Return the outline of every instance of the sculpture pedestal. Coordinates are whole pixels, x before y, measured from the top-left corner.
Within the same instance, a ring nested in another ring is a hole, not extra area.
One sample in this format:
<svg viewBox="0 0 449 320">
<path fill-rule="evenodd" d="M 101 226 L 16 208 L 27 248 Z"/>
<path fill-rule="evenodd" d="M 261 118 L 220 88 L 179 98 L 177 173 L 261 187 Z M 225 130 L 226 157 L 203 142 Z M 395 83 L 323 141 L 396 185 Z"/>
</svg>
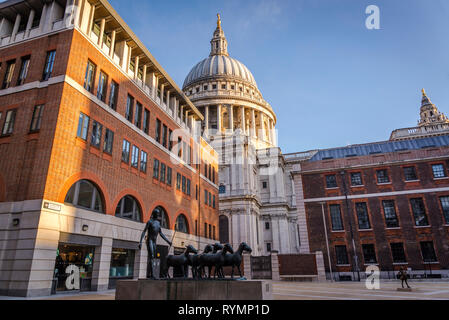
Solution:
<svg viewBox="0 0 449 320">
<path fill-rule="evenodd" d="M 141 279 L 137 280 L 123 280 L 117 281 L 115 299 L 118 300 L 272 300 L 272 286 L 271 282 L 265 281 L 253 281 L 217 280 L 166 279 L 160 280 Z"/>
<path fill-rule="evenodd" d="M 404 292 L 412 292 L 413 291 L 412 288 L 397 288 L 397 291 Z"/>
</svg>

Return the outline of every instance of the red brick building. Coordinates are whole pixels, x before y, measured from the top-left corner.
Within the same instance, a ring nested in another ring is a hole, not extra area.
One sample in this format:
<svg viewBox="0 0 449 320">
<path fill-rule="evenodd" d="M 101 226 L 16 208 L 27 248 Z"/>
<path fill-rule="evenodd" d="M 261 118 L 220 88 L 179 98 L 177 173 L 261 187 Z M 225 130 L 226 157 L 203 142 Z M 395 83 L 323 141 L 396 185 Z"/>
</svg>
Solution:
<svg viewBox="0 0 449 320">
<path fill-rule="evenodd" d="M 164 231 L 169 238 L 174 237 L 175 252 L 190 244 L 202 247 L 218 238 L 218 219 L 217 154 L 199 135 L 201 114 L 113 9 L 107 1 L 71 0 L 42 1 L 27 0 L 23 1 L 7 1 L 0 4 L 0 77 L 1 81 L 0 100 L 0 295 L 18 295 L 27 296 L 49 294 L 53 285 L 58 290 L 93 290 L 111 287 L 118 278 L 144 277 L 146 270 L 146 250 L 136 251 L 143 225 L 156 207 L 162 207 Z M 65 285 L 65 267 L 75 265 L 79 274 L 79 285 Z M 161 241 L 160 254 L 167 254 L 168 249 Z"/>
</svg>

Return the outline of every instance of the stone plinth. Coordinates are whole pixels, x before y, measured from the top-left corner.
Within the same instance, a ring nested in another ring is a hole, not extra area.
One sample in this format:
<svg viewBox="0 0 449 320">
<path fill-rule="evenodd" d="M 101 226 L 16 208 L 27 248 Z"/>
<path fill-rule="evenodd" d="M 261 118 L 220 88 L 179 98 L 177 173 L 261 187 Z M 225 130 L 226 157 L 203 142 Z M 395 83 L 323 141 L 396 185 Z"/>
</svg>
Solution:
<svg viewBox="0 0 449 320">
<path fill-rule="evenodd" d="M 171 279 L 157 280 L 138 279 L 134 280 L 121 280 L 117 282 L 115 299 L 118 300 L 272 300 L 272 284 L 267 281 L 257 281 L 209 280 L 187 280 Z"/>
</svg>

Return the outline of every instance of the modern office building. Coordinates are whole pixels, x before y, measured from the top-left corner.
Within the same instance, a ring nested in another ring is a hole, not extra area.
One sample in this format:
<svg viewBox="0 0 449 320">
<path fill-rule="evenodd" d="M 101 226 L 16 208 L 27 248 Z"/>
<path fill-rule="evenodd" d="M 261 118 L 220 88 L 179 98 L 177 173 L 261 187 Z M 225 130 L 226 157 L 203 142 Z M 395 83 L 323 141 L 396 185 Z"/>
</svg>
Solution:
<svg viewBox="0 0 449 320">
<path fill-rule="evenodd" d="M 147 252 L 137 248 L 141 233 L 155 208 L 161 208 L 163 231 L 169 239 L 174 238 L 174 252 L 179 252 L 189 243 L 199 248 L 218 239 L 218 155 L 210 145 L 198 135 L 203 116 L 154 58 L 107 1 L 73 0 L 10 0 L 0 4 L 0 240 L 0 295 L 37 296 L 68 290 L 99 290 L 114 286 L 116 279 L 145 277 L 147 269 Z M 157 255 L 166 255 L 170 249 L 162 240 Z"/>
</svg>

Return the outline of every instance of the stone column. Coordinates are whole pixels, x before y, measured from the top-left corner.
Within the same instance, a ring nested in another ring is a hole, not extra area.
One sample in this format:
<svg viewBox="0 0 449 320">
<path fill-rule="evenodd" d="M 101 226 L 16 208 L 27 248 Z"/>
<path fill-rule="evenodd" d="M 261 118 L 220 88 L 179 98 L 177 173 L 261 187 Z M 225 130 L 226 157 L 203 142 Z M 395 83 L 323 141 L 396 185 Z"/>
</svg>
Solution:
<svg viewBox="0 0 449 320">
<path fill-rule="evenodd" d="M 326 281 L 326 275 L 325 270 L 324 259 L 322 251 L 316 251 L 315 254 L 316 258 L 317 274 L 317 279 L 319 282 Z"/>
<path fill-rule="evenodd" d="M 174 101 L 174 117 L 177 123 L 178 121 L 179 123 L 178 117 L 179 101 L 175 96 Z"/>
<path fill-rule="evenodd" d="M 14 42 L 20 25 L 21 19 L 21 14 L 17 14 L 16 17 L 15 22 L 11 36 L 10 41 L 10 42 Z"/>
<path fill-rule="evenodd" d="M 244 106 L 242 106 L 240 107 L 241 115 L 241 129 L 243 134 L 247 133 L 246 132 L 245 124 L 246 124 L 245 114 L 245 110 Z"/>
<path fill-rule="evenodd" d="M 128 46 L 128 56 L 127 56 L 125 69 L 127 74 L 128 74 L 128 70 L 129 70 L 130 63 L 132 56 L 132 52 L 133 48 Z M 127 45 L 125 42 L 125 46 Z"/>
<path fill-rule="evenodd" d="M 141 57 L 137 56 L 135 58 L 135 64 L 134 75 L 134 79 L 136 80 L 138 79 L 138 75 L 139 67 L 140 58 Z"/>
<path fill-rule="evenodd" d="M 91 8 L 89 16 L 88 26 L 87 31 L 87 35 L 90 36 L 92 29 L 92 27 L 94 22 L 95 6 L 96 5 L 92 5 Z"/>
<path fill-rule="evenodd" d="M 44 30 L 44 25 L 45 27 L 47 13 L 48 9 L 48 5 L 45 3 L 42 10 L 39 26 L 39 31 L 43 32 L 42 31 Z M 84 0 L 86 1 L 88 0 Z"/>
<path fill-rule="evenodd" d="M 274 250 L 272 251 L 271 252 L 271 262 L 272 276 L 272 280 L 275 281 L 279 281 L 280 279 L 279 261 L 278 258 L 278 251 Z"/>
<path fill-rule="evenodd" d="M 100 47 L 101 49 L 103 45 L 103 39 L 105 27 L 106 19 L 102 18 L 104 19 L 101 19 L 100 25 L 100 29 L 99 38 L 97 43 Z"/>
<path fill-rule="evenodd" d="M 147 70 L 148 66 L 145 64 L 143 67 L 143 71 L 142 78 L 143 86 L 146 86 L 147 74 Z"/>
<path fill-rule="evenodd" d="M 160 103 L 162 107 L 163 105 L 164 91 L 165 85 L 162 84 L 161 86 L 160 95 Z"/>
<path fill-rule="evenodd" d="M 35 15 L 35 11 L 33 8 L 30 12 L 28 19 L 25 33 L 25 37 L 29 37 L 29 36 L 31 29 L 32 25 Z"/>
<path fill-rule="evenodd" d="M 167 102 L 166 101 L 167 111 L 171 110 L 170 109 L 170 90 L 167 90 L 167 98 L 166 100 Z"/>
<path fill-rule="evenodd" d="M 229 121 L 229 126 L 228 130 L 229 128 L 231 135 L 234 129 L 234 125 L 233 112 L 233 105 L 229 105 L 228 107 Z"/>
<path fill-rule="evenodd" d="M 222 119 L 221 117 L 222 107 L 223 106 L 219 105 L 217 107 L 217 129 L 220 134 L 222 130 L 222 122 L 221 124 Z"/>
<path fill-rule="evenodd" d="M 113 30 L 111 34 L 111 46 L 109 51 L 109 55 L 112 59 L 114 57 L 114 53 L 116 37 L 116 30 Z"/>
<path fill-rule="evenodd" d="M 255 110 L 253 109 L 251 109 L 251 136 L 255 138 L 256 138 L 256 125 L 255 114 Z"/>
<path fill-rule="evenodd" d="M 145 242 L 142 245 L 142 249 L 140 250 L 136 250 L 133 278 L 136 279 L 145 279 L 147 275 L 148 254 L 147 248 Z"/>
<path fill-rule="evenodd" d="M 266 141 L 267 139 L 265 130 L 264 121 L 264 116 L 265 116 L 263 112 L 259 111 L 259 115 L 260 129 L 259 129 L 261 134 L 260 136 L 261 140 Z"/>
<path fill-rule="evenodd" d="M 206 136 L 208 135 L 209 125 L 209 106 L 205 106 L 205 124 L 204 135 Z"/>
<path fill-rule="evenodd" d="M 251 264 L 251 258 L 250 254 L 244 253 L 243 256 L 243 265 L 244 263 L 243 269 L 243 273 L 247 280 L 251 280 L 252 279 Z"/>
<path fill-rule="evenodd" d="M 101 246 L 95 247 L 94 259 L 94 263 L 92 275 L 92 290 L 97 291 L 107 290 L 109 281 L 110 265 L 112 250 L 112 245 L 113 241 L 112 238 L 107 238 L 103 237 Z"/>
</svg>

